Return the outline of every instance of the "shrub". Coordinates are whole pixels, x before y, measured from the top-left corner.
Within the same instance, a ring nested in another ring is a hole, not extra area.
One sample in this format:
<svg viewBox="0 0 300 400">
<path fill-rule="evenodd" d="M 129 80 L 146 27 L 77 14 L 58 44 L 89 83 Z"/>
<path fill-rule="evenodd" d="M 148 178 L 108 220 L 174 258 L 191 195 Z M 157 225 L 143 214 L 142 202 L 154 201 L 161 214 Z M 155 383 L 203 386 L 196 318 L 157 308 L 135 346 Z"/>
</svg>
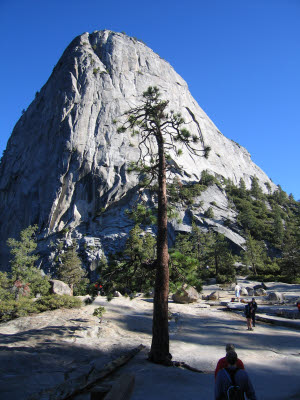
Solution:
<svg viewBox="0 0 300 400">
<path fill-rule="evenodd" d="M 204 216 L 208 218 L 214 218 L 214 213 L 212 207 L 210 207 L 204 212 Z"/>
<path fill-rule="evenodd" d="M 95 316 L 99 318 L 100 320 L 101 321 L 102 321 L 103 315 L 106 311 L 105 307 L 101 306 L 100 306 L 96 308 L 95 307 L 93 314 L 93 316 Z"/>
<path fill-rule="evenodd" d="M 88 297 L 84 299 L 84 304 L 87 305 L 85 306 L 90 305 L 94 302 L 95 298 L 96 297 Z"/>
<path fill-rule="evenodd" d="M 25 316 L 29 314 L 39 312 L 35 302 L 31 299 L 23 297 L 18 300 L 13 300 L 1 301 L 0 304 L 0 320 L 1 322 L 10 320 L 16 318 Z"/>
<path fill-rule="evenodd" d="M 59 295 L 56 294 L 52 295 L 44 296 L 40 298 L 36 301 L 36 303 L 37 307 L 40 312 L 48 310 L 52 310 L 60 308 L 79 308 L 83 305 L 82 304 L 81 300 L 75 297 L 70 296 L 66 295 Z"/>
<path fill-rule="evenodd" d="M 106 297 L 108 302 L 110 302 L 113 298 L 113 294 L 112 293 L 108 293 Z"/>
</svg>

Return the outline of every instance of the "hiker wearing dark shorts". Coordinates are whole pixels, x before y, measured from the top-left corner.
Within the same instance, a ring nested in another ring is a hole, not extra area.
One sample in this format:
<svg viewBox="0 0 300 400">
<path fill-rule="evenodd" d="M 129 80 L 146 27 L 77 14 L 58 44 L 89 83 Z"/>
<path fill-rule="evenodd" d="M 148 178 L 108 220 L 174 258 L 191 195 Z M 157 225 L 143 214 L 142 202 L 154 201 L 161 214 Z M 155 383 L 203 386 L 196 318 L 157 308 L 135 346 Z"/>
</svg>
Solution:
<svg viewBox="0 0 300 400">
<path fill-rule="evenodd" d="M 215 400 L 224 400 L 233 398 L 237 398 L 244 399 L 244 395 L 246 394 L 248 400 L 256 400 L 256 397 L 254 389 L 249 377 L 245 370 L 237 368 L 237 354 L 233 351 L 229 351 L 226 355 L 226 359 L 228 363 L 228 368 L 224 368 L 218 372 L 215 384 Z"/>
<path fill-rule="evenodd" d="M 244 311 L 247 321 L 247 326 L 248 330 L 253 330 L 252 325 L 253 307 L 252 301 L 250 301 L 245 307 L 245 311 Z"/>
<path fill-rule="evenodd" d="M 252 326 L 255 327 L 256 323 L 256 316 L 257 304 L 254 297 L 253 299 L 252 297 Z"/>
</svg>

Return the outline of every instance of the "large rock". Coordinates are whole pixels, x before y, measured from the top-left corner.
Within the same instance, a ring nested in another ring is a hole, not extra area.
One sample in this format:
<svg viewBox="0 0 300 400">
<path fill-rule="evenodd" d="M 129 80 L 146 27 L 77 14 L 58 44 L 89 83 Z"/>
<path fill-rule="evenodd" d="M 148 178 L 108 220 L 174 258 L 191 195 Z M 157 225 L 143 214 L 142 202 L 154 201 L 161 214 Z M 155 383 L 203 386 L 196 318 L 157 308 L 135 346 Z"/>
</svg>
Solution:
<svg viewBox="0 0 300 400">
<path fill-rule="evenodd" d="M 0 166 L 0 242 L 1 254 L 0 265 L 5 265 L 8 257 L 7 238 L 17 237 L 20 231 L 31 224 L 39 223 L 39 251 L 43 256 L 43 265 L 48 263 L 51 244 L 56 238 L 67 235 L 78 240 L 85 264 L 93 271 L 104 253 L 112 253 L 122 248 L 133 223 L 129 221 L 124 211 L 135 201 L 139 194 L 137 174 L 127 172 L 128 165 L 139 158 L 138 137 L 131 137 L 130 132 L 118 133 L 117 129 L 125 110 L 139 104 L 143 93 L 150 85 L 159 87 L 163 97 L 169 100 L 170 109 L 180 112 L 189 124 L 190 133 L 197 136 L 200 128 L 206 145 L 211 147 L 209 158 L 193 156 L 185 150 L 179 160 L 174 154 L 174 165 L 181 164 L 183 172 L 176 173 L 183 183 L 199 181 L 202 171 L 206 170 L 212 174 L 231 179 L 237 185 L 242 177 L 249 189 L 251 178 L 256 175 L 263 190 L 266 191 L 265 183 L 269 183 L 272 189 L 277 188 L 262 170 L 253 163 L 247 150 L 233 141 L 225 138 L 192 97 L 185 82 L 166 61 L 141 42 L 126 35 L 106 30 L 83 34 L 72 41 L 55 67 L 49 79 L 17 123 L 10 138 Z M 223 224 L 224 220 L 234 222 L 237 214 L 231 208 L 224 190 L 214 184 L 194 204 L 195 210 L 179 210 L 183 217 L 184 224 L 171 223 L 174 232 L 191 228 L 193 216 L 205 230 L 208 224 L 214 230 L 223 234 L 240 249 L 245 241 L 241 236 Z M 205 219 L 201 208 L 195 206 L 202 201 L 206 210 L 213 199 L 217 203 L 213 207 L 215 219 Z M 153 204 L 153 195 L 145 194 L 145 201 Z"/>
<path fill-rule="evenodd" d="M 61 295 L 72 295 L 72 291 L 70 287 L 65 283 L 59 280 L 52 279 L 54 280 L 50 280 L 51 287 L 50 291 L 52 292 L 50 293 Z"/>
<path fill-rule="evenodd" d="M 185 284 L 184 284 L 181 289 L 174 294 L 173 294 L 172 298 L 175 303 L 180 303 L 185 304 L 194 302 L 198 301 L 199 297 L 199 292 L 198 294 L 197 290 L 192 287 Z"/>
<path fill-rule="evenodd" d="M 284 302 L 285 298 L 284 294 L 283 293 L 275 292 L 269 292 L 267 296 L 267 300 L 274 303 L 280 303 Z"/>
<path fill-rule="evenodd" d="M 254 290 L 254 295 L 257 296 L 265 296 L 267 294 L 266 290 L 261 287 L 258 288 Z"/>
<path fill-rule="evenodd" d="M 212 293 L 208 295 L 208 300 L 215 301 L 215 300 L 219 300 L 220 296 L 220 292 L 219 291 L 216 291 L 212 292 Z"/>
<path fill-rule="evenodd" d="M 254 294 L 254 289 L 251 287 L 246 287 L 248 297 L 249 296 L 253 296 Z"/>
<path fill-rule="evenodd" d="M 247 288 L 242 287 L 240 291 L 240 295 L 243 296 L 248 296 L 249 295 L 248 292 Z"/>
</svg>

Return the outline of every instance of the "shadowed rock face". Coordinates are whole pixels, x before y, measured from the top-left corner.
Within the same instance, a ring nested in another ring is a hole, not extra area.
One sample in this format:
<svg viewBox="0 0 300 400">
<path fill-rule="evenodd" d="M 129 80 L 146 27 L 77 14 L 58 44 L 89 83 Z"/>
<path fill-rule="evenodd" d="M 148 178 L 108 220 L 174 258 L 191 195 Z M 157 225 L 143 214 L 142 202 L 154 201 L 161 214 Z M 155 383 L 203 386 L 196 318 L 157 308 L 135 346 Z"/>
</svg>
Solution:
<svg viewBox="0 0 300 400">
<path fill-rule="evenodd" d="M 85 33 L 75 39 L 66 50 L 54 69 L 48 81 L 16 124 L 0 166 L 0 236 L 1 256 L 0 265 L 5 268 L 8 250 L 5 244 L 8 237 L 16 237 L 21 230 L 31 224 L 38 224 L 40 228 L 40 250 L 46 254 L 50 237 L 66 228 L 85 245 L 87 262 L 91 267 L 104 251 L 111 251 L 122 246 L 132 223 L 124 216 L 124 211 L 137 197 L 137 177 L 126 172 L 128 163 L 137 160 L 139 153 L 136 140 L 126 133 L 118 134 L 116 121 L 121 121 L 123 112 L 139 103 L 142 93 L 150 86 L 157 86 L 165 99 L 170 100 L 170 109 L 182 113 L 192 134 L 197 134 L 199 124 L 205 141 L 212 149 L 208 160 L 192 156 L 186 152 L 177 161 L 183 168 L 184 173 L 179 176 L 182 182 L 198 181 L 202 170 L 228 178 L 237 184 L 241 177 L 250 186 L 251 176 L 256 176 L 263 187 L 265 182 L 276 188 L 262 170 L 253 163 L 247 150 L 222 135 L 192 97 L 185 82 L 168 63 L 142 43 L 125 35 L 108 31 L 99 31 L 91 34 Z M 220 217 L 235 218 L 227 206 L 227 199 L 220 189 L 215 186 L 215 196 L 219 196 L 222 204 L 218 212 Z M 239 246 L 243 241 L 241 237 L 234 239 L 235 233 L 222 226 L 222 219 L 208 222 L 221 232 L 228 230 L 227 235 Z"/>
</svg>

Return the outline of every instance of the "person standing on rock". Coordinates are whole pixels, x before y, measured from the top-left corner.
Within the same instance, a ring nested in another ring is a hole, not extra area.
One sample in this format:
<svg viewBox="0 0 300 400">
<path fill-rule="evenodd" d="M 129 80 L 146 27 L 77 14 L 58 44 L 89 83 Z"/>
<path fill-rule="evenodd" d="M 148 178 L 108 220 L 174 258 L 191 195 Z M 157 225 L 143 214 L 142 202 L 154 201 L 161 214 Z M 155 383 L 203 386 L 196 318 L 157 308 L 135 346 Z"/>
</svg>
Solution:
<svg viewBox="0 0 300 400">
<path fill-rule="evenodd" d="M 252 301 L 250 301 L 245 307 L 245 308 L 244 312 L 247 320 L 247 326 L 248 330 L 252 331 L 253 330 L 252 326 L 252 322 L 253 308 Z"/>
<path fill-rule="evenodd" d="M 256 316 L 257 304 L 255 298 L 252 298 L 252 303 L 251 301 L 252 305 L 252 326 L 255 327 L 256 323 L 256 319 L 255 321 Z"/>
<path fill-rule="evenodd" d="M 234 291 L 235 289 L 235 296 L 238 301 L 240 301 L 240 294 L 241 288 L 236 281 L 236 285 Z"/>
<path fill-rule="evenodd" d="M 223 400 L 232 398 L 239 399 L 244 399 L 246 394 L 248 400 L 256 400 L 256 395 L 252 384 L 248 375 L 245 370 L 237 368 L 237 355 L 235 351 L 229 351 L 226 355 L 226 359 L 228 363 L 228 368 L 224 368 L 220 370 L 217 376 L 215 384 L 215 400 Z M 230 397 L 230 394 L 237 396 L 235 397 Z"/>
<path fill-rule="evenodd" d="M 215 380 L 216 378 L 218 373 L 221 369 L 226 368 L 228 367 L 228 363 L 226 357 L 226 356 L 218 360 L 218 362 L 215 371 Z M 226 349 L 226 354 L 231 351 L 235 351 L 235 347 L 233 344 L 229 343 L 230 344 L 226 344 L 225 351 Z M 238 358 L 237 361 L 237 368 L 244 369 L 244 365 L 242 361 Z"/>
</svg>

